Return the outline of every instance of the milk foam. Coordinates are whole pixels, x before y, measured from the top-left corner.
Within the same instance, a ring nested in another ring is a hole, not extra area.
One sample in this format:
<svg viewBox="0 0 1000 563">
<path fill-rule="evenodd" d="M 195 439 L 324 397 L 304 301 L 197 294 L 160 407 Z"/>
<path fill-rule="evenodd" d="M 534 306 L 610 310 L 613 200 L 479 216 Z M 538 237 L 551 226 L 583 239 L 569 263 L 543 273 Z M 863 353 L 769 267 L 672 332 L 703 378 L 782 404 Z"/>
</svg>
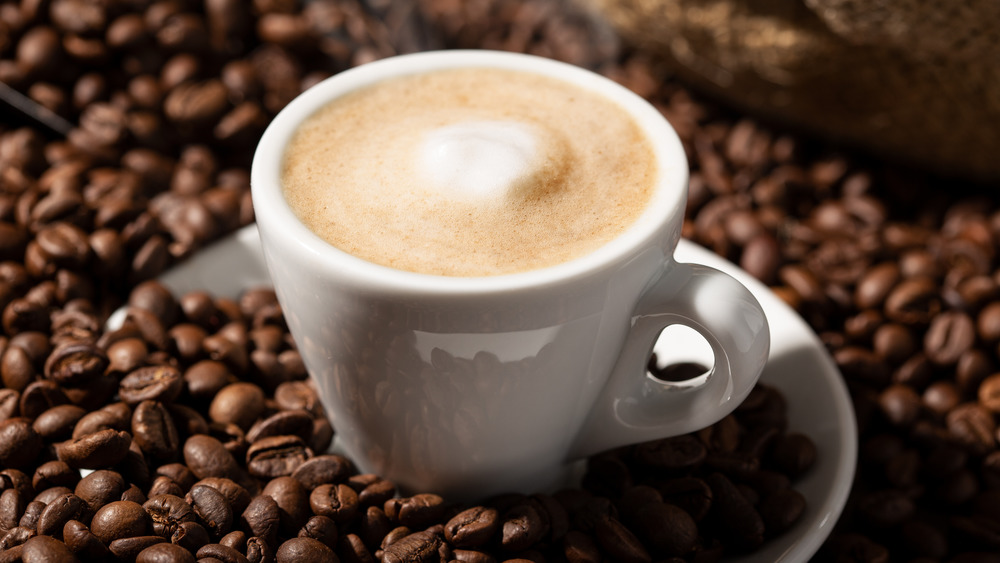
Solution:
<svg viewBox="0 0 1000 563">
<path fill-rule="evenodd" d="M 590 253 L 625 231 L 644 211 L 657 184 L 658 166 L 648 139 L 629 113 L 604 97 L 547 76 L 497 69 L 472 68 L 434 72 L 391 79 L 336 99 L 303 122 L 286 148 L 282 176 L 284 198 L 303 224 L 332 245 L 361 259 L 402 270 L 449 276 L 486 276 L 522 272 L 562 263 Z"/>
<path fill-rule="evenodd" d="M 419 155 L 420 161 L 418 166 L 425 175 L 430 185 L 445 192 L 451 197 L 500 200 L 518 185 L 518 181 L 530 175 L 534 167 L 537 142 L 535 131 L 529 125 L 508 121 L 472 121 L 447 125 L 426 133 Z"/>
</svg>

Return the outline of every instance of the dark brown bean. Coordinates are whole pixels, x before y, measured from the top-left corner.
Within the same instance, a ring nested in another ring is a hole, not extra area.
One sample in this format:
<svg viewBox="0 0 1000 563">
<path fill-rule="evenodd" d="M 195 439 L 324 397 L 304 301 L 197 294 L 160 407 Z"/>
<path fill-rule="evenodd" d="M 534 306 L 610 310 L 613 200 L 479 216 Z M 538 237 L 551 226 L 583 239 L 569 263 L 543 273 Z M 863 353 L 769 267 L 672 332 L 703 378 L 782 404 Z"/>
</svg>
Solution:
<svg viewBox="0 0 1000 563">
<path fill-rule="evenodd" d="M 271 478 L 291 475 L 294 470 L 312 457 L 312 452 L 298 436 L 273 436 L 260 439 L 249 447 L 246 454 L 247 468 L 251 475 L 261 478 Z"/>
<path fill-rule="evenodd" d="M 166 543 L 159 543 L 146 548 L 137 555 L 135 559 L 136 563 L 195 563 L 195 558 L 191 552 L 177 545 Z"/>
<path fill-rule="evenodd" d="M 57 536 L 62 533 L 65 524 L 71 520 L 84 521 L 89 520 L 89 506 L 79 497 L 71 493 L 66 493 L 50 501 L 41 513 L 37 525 L 37 531 L 39 535 Z"/>
<path fill-rule="evenodd" d="M 445 538 L 452 544 L 460 548 L 474 548 L 483 545 L 492 537 L 499 527 L 500 521 L 498 511 L 492 508 L 478 506 L 466 510 L 458 514 L 446 523 L 444 529 Z"/>
<path fill-rule="evenodd" d="M 109 552 L 106 546 L 81 522 L 74 520 L 69 520 L 64 526 L 62 530 L 62 536 L 65 543 L 74 554 L 85 560 L 100 560 L 109 556 Z"/>
<path fill-rule="evenodd" d="M 359 505 L 358 495 L 348 486 L 344 484 L 324 484 L 317 487 L 310 493 L 309 502 L 312 509 L 315 514 L 326 516 L 338 523 L 348 523 L 358 511 Z"/>
<path fill-rule="evenodd" d="M 105 544 L 109 544 L 115 540 L 140 536 L 144 536 L 150 528 L 151 521 L 149 516 L 142 506 L 136 503 L 127 501 L 116 501 L 101 507 L 94 516 L 90 527 L 93 534 Z"/>
<path fill-rule="evenodd" d="M 26 563 L 57 561 L 64 561 L 69 563 L 79 561 L 74 554 L 65 543 L 50 536 L 40 535 L 29 539 L 23 545 L 21 559 Z"/>
<path fill-rule="evenodd" d="M 162 494 L 152 495 L 142 506 L 151 519 L 151 528 L 153 533 L 168 539 L 172 538 L 182 524 L 186 522 L 195 522 L 197 516 L 191 506 L 180 497 L 172 494 Z"/>
<path fill-rule="evenodd" d="M 131 429 L 134 440 L 144 453 L 158 459 L 170 459 L 175 457 L 179 452 L 180 445 L 176 427 L 170 414 L 163 404 L 155 401 L 145 400 L 135 406 L 132 418 Z"/>
<path fill-rule="evenodd" d="M 187 439 L 183 448 L 183 454 L 185 462 L 190 469 L 197 477 L 202 479 L 208 477 L 238 478 L 241 473 L 240 468 L 236 461 L 224 446 L 216 439 L 206 435 L 195 435 Z"/>
<path fill-rule="evenodd" d="M 384 547 L 382 559 L 384 563 L 404 563 L 410 561 L 427 561 L 437 556 L 442 543 L 440 537 L 428 530 L 407 535 Z"/>
<path fill-rule="evenodd" d="M 649 563 L 652 558 L 635 535 L 622 524 L 613 518 L 607 518 L 598 522 L 595 531 L 595 538 L 602 548 L 616 560 L 625 563 Z"/>
<path fill-rule="evenodd" d="M 195 485 L 188 493 L 185 499 L 191 506 L 202 522 L 213 537 L 220 537 L 228 533 L 233 523 L 233 516 L 232 511 L 224 496 L 215 489 L 205 485 Z"/>
<path fill-rule="evenodd" d="M 269 496 L 258 494 L 250 503 L 241 515 L 241 520 L 244 526 L 256 536 L 261 538 L 270 545 L 274 545 L 277 540 L 280 523 L 280 510 L 276 502 Z"/>
<path fill-rule="evenodd" d="M 132 440 L 128 433 L 116 431 L 112 429 L 106 429 L 58 444 L 56 450 L 60 460 L 75 468 L 95 469 L 114 465 L 123 460 L 127 453 Z"/>
<path fill-rule="evenodd" d="M 143 401 L 157 401 L 169 404 L 179 396 L 183 388 L 183 379 L 180 372 L 173 366 L 159 365 L 139 368 L 125 376 L 121 381 L 119 388 L 119 394 L 123 400 L 130 405 L 135 405 Z"/>
<path fill-rule="evenodd" d="M 28 467 L 39 453 L 43 445 L 42 438 L 32 426 L 31 421 L 27 418 L 10 418 L 0 422 L 0 466 L 7 468 L 13 468 Z"/>
</svg>

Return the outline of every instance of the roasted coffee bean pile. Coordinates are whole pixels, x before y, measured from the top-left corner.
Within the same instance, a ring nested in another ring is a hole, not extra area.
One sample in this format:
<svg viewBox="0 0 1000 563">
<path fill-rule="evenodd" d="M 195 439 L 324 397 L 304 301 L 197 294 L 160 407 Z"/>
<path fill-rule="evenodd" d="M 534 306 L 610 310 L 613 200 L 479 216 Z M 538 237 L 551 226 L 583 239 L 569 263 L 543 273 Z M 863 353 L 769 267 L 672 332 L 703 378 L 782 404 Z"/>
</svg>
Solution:
<svg viewBox="0 0 1000 563">
<path fill-rule="evenodd" d="M 77 125 L 65 139 L 48 140 L 41 130 L 4 128 L 0 142 L 0 261 L 12 261 L 0 276 L 0 300 L 6 332 L 46 328 L 46 315 L 37 310 L 53 304 L 81 296 L 104 302 L 158 273 L 213 239 L 253 220 L 249 191 L 248 169 L 254 146 L 271 117 L 304 88 L 346 67 L 398 52 L 388 41 L 388 23 L 400 19 L 391 6 L 375 14 L 356 0 L 329 2 L 214 0 L 25 0 L 0 2 L 0 80 Z M 44 290 L 29 291 L 45 280 Z"/>
<path fill-rule="evenodd" d="M 686 147 L 693 174 L 684 233 L 766 281 L 818 331 L 844 373 L 857 409 L 862 444 L 858 476 L 846 513 L 817 558 L 833 561 L 999 561 L 1000 454 L 997 448 L 1000 224 L 996 186 L 981 189 L 838 151 L 825 143 L 732 113 L 690 92 L 641 49 L 625 45 L 604 25 L 566 0 L 420 0 L 411 3 L 380 0 L 0 0 L 0 79 L 78 125 L 66 140 L 4 120 L 0 125 L 0 416 L 4 421 L 3 454 L 44 469 L 55 477 L 19 476 L 8 467 L 1 504 L 5 543 L 22 543 L 31 527 L 17 527 L 7 505 L 36 525 L 53 498 L 29 496 L 39 486 L 49 490 L 73 476 L 57 459 L 60 451 L 80 465 L 128 448 L 117 466 L 126 500 L 141 499 L 125 479 L 140 463 L 163 468 L 167 451 L 149 441 L 164 408 L 176 425 L 178 453 L 192 411 L 205 408 L 221 374 L 208 370 L 194 386 L 188 378 L 173 400 L 155 400 L 172 375 L 139 367 L 187 363 L 198 353 L 224 365 L 243 361 L 225 375 L 256 382 L 271 413 L 282 381 L 296 370 L 291 344 L 282 343 L 278 354 L 241 357 L 218 323 L 240 307 L 206 296 L 195 298 L 208 310 L 226 310 L 214 322 L 182 308 L 205 333 L 160 321 L 161 333 L 150 332 L 148 308 L 134 307 L 131 323 L 148 331 L 112 344 L 100 330 L 104 319 L 138 285 L 212 240 L 253 219 L 248 193 L 248 168 L 255 139 L 274 113 L 303 88 L 344 68 L 395 53 L 431 48 L 500 48 L 558 58 L 608 74 L 653 102 L 671 121 Z M 649 486 L 637 453 L 622 451 L 593 459 L 587 487 L 600 499 L 623 497 L 628 486 Z M 108 547 L 89 528 L 63 525 L 82 553 Z M 209 434 L 226 447 L 239 439 L 210 424 Z M 73 437 L 77 423 L 90 419 L 96 438 Z M 124 390 L 129 416 L 106 405 Z M 96 337 L 100 354 L 70 345 Z M 60 549 L 58 540 L 36 539 L 37 550 Z M 616 521 L 642 537 L 623 509 Z M 211 531 L 195 518 L 177 529 Z M 269 449 L 257 451 L 258 466 L 270 464 Z M 597 539 L 569 532 L 565 543 Z M 736 483 L 746 498 L 755 499 L 746 483 Z M 605 540 L 620 528 L 604 526 Z M 133 434 L 135 417 L 147 421 Z M 579 562 L 593 552 L 577 549 Z M 138 407 L 147 399 L 163 407 Z"/>
<path fill-rule="evenodd" d="M 3 390 L 0 447 L 0 561 L 63 561 L 78 560 L 246 562 L 365 561 L 590 561 L 717 560 L 722 554 L 748 552 L 793 525 L 805 510 L 805 499 L 790 484 L 812 466 L 818 452 L 810 438 L 787 430 L 785 398 L 775 389 L 759 385 L 735 413 L 699 433 L 642 444 L 592 458 L 580 488 L 536 495 L 506 494 L 473 506 L 449 505 L 435 493 L 399 494 L 393 483 L 372 474 L 359 474 L 348 458 L 328 453 L 334 433 L 306 373 L 271 289 L 248 290 L 236 302 L 197 292 L 176 298 L 157 282 L 147 280 L 131 292 L 122 326 L 112 331 L 90 330 L 78 323 L 72 332 L 19 332 L 4 343 L 2 379 L 31 381 L 19 391 L 9 386 Z M 94 310 L 78 298 L 64 311 L 98 326 Z"/>
</svg>

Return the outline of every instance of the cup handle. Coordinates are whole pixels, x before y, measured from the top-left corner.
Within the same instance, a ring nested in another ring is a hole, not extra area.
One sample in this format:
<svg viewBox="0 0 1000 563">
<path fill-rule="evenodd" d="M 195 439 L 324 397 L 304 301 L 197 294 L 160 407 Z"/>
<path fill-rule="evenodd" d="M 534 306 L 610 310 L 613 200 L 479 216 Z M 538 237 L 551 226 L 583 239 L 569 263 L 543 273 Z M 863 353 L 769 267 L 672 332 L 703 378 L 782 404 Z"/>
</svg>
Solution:
<svg viewBox="0 0 1000 563">
<path fill-rule="evenodd" d="M 675 263 L 665 267 L 665 273 L 643 294 L 633 313 L 631 327 L 611 376 L 595 403 L 571 450 L 569 459 L 576 459 L 619 446 L 689 433 L 710 426 L 728 414 L 745 399 L 756 382 L 767 360 L 770 342 L 768 326 L 764 312 L 757 300 L 745 286 L 727 274 L 700 264 Z M 699 333 L 710 344 L 714 357 L 714 367 L 696 383 L 662 381 L 647 373 L 646 365 L 662 329 L 675 324 L 687 326 Z"/>
</svg>

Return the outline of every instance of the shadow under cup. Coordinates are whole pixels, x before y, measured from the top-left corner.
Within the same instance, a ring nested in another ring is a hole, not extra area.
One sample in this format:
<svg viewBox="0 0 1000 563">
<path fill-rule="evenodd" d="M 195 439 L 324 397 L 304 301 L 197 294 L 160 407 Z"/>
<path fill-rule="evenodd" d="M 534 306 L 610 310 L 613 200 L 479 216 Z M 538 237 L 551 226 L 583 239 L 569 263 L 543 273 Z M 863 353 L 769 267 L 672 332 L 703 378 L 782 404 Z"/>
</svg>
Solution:
<svg viewBox="0 0 1000 563">
<path fill-rule="evenodd" d="M 266 263 L 292 334 L 323 401 L 341 445 L 362 471 L 377 473 L 409 491 L 435 492 L 455 501 L 479 498 L 506 491 L 533 492 L 558 485 L 569 462 L 608 448 L 689 432 L 711 424 L 726 415 L 749 393 L 767 358 L 768 330 L 762 309 L 744 287 L 718 271 L 674 263 L 672 253 L 679 239 L 687 188 L 686 158 L 676 134 L 653 106 L 614 82 L 571 65 L 525 55 L 478 51 L 450 51 L 406 55 L 371 63 L 334 76 L 300 95 L 274 119 L 259 143 L 252 166 L 252 196 Z M 281 195 L 282 152 L 300 122 L 334 98 L 388 78 L 443 69 L 485 66 L 531 72 L 565 80 L 614 100 L 631 113 L 652 144 L 661 171 L 654 194 L 639 219 L 627 231 L 591 254 L 556 266 L 515 274 L 487 277 L 443 277 L 396 270 L 361 260 L 329 245 L 300 223 Z M 676 323 L 691 326 L 710 342 L 716 364 L 703 385 L 684 387 L 648 378 L 644 366 L 662 327 Z"/>
</svg>

